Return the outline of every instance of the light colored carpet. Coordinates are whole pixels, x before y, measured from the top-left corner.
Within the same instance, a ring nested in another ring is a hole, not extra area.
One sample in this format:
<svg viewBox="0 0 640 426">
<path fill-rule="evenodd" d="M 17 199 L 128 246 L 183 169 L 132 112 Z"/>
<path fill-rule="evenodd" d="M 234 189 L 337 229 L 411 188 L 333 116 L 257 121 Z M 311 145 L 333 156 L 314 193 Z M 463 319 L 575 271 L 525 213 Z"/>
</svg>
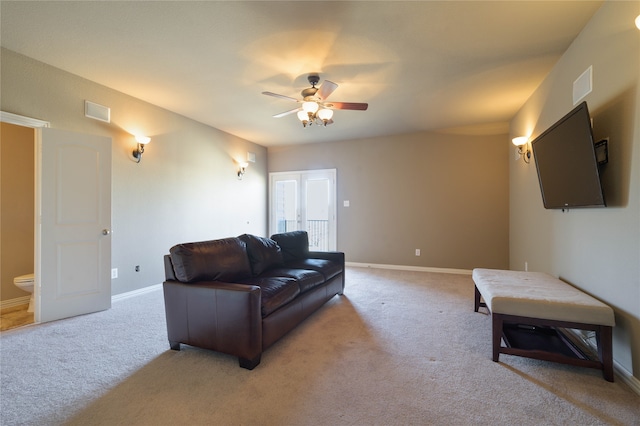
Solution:
<svg viewBox="0 0 640 426">
<path fill-rule="evenodd" d="M 350 267 L 344 297 L 336 297 L 262 355 L 262 362 L 253 372 L 238 368 L 237 358 L 186 346 L 180 352 L 168 350 L 161 290 L 114 303 L 112 310 L 2 333 L 1 340 L 1 425 L 54 425 L 167 425 L 171 424 L 218 425 L 635 425 L 640 424 L 640 398 L 621 382 L 607 383 L 599 371 L 503 355 L 499 364 L 491 361 L 490 318 L 485 314 L 473 312 L 473 284 L 470 276 Z"/>
</svg>

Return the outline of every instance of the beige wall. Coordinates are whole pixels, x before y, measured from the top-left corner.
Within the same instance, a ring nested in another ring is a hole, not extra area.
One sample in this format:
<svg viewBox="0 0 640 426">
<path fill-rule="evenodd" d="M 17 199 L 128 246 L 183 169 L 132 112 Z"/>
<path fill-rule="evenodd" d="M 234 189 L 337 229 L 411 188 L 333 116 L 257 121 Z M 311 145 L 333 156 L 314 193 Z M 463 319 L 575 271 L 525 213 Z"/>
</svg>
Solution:
<svg viewBox="0 0 640 426">
<path fill-rule="evenodd" d="M 564 212 L 544 209 L 537 180 L 535 165 L 510 161 L 510 267 L 521 271 L 526 261 L 530 270 L 543 271 L 562 278 L 610 304 L 615 310 L 617 325 L 614 330 L 614 358 L 618 364 L 640 379 L 640 89 L 640 34 L 633 21 L 640 12 L 640 2 L 605 2 L 539 88 L 535 92 L 511 123 L 512 136 L 531 132 L 534 138 L 573 108 L 572 84 L 591 64 L 593 68 L 593 91 L 585 97 L 592 115 L 594 135 L 597 139 L 609 137 L 609 162 L 601 172 L 608 208 L 577 209 Z"/>
<path fill-rule="evenodd" d="M 118 294 L 161 283 L 164 278 L 162 256 L 176 243 L 239 235 L 246 232 L 265 236 L 267 230 L 266 148 L 262 147 L 97 84 L 2 48 L 1 67 L 1 109 L 7 112 L 49 121 L 53 128 L 112 137 L 112 268 L 118 268 L 119 278 L 112 280 L 112 294 Z M 111 107 L 111 124 L 84 117 L 84 99 Z M 136 144 L 132 135 L 138 131 L 153 138 L 147 147 L 140 164 L 136 164 L 130 155 Z M 256 153 L 256 163 L 250 165 L 243 180 L 237 180 L 234 158 L 245 159 L 247 151 Z M 142 271 L 134 272 L 135 265 L 140 265 Z M 6 294 L 3 280 L 2 301 Z"/>
<path fill-rule="evenodd" d="M 331 143 L 273 147 L 268 148 L 269 172 L 337 168 L 338 249 L 345 252 L 349 262 L 461 269 L 471 269 L 475 267 L 508 268 L 508 136 L 468 136 L 421 133 Z M 339 123 L 330 129 L 309 129 L 305 131 L 339 131 Z M 421 249 L 421 257 L 415 257 L 415 248 Z M 349 200 L 351 206 L 343 207 L 344 200 Z"/>
<path fill-rule="evenodd" d="M 34 133 L 32 129 L 0 122 L 0 219 L 0 251 L 1 255 L 0 264 L 2 301 L 31 295 L 12 284 L 15 276 L 34 273 L 34 218 L 35 214 L 34 197 Z"/>
</svg>

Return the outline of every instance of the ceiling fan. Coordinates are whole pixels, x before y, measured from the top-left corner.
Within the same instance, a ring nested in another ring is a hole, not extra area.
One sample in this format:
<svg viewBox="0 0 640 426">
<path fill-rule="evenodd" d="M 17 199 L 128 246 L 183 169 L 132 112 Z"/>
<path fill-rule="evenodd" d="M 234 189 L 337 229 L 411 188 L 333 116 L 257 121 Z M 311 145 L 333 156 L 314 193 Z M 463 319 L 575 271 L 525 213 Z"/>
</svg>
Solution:
<svg viewBox="0 0 640 426">
<path fill-rule="evenodd" d="M 339 85 L 326 79 L 318 88 L 319 74 L 310 74 L 307 79 L 312 86 L 301 91 L 302 100 L 266 91 L 261 94 L 300 103 L 301 106 L 272 116 L 277 119 L 297 112 L 297 117 L 305 127 L 314 123 L 318 125 L 326 125 L 334 123 L 332 118 L 334 109 L 351 110 L 367 110 L 369 104 L 365 103 L 341 102 L 327 102 L 326 100 Z"/>
</svg>

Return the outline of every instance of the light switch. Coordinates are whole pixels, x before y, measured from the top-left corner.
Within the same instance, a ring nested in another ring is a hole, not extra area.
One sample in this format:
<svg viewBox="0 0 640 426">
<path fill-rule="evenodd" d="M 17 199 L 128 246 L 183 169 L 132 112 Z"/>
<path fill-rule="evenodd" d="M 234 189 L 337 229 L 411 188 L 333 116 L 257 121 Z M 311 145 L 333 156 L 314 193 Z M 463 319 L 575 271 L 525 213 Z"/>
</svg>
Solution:
<svg viewBox="0 0 640 426">
<path fill-rule="evenodd" d="M 343 203 L 344 207 L 349 207 L 350 205 L 350 204 L 349 200 L 344 200 Z"/>
</svg>

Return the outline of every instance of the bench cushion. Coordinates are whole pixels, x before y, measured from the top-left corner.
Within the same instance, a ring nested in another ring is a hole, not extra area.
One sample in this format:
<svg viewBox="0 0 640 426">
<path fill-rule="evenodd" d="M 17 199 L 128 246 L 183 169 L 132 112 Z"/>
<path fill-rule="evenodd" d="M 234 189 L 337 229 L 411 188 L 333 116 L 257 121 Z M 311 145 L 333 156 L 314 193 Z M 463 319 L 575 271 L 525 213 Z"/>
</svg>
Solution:
<svg viewBox="0 0 640 426">
<path fill-rule="evenodd" d="M 564 321 L 609 326 L 615 326 L 615 321 L 613 310 L 607 305 L 574 287 L 546 273 L 483 269 L 473 269 L 472 277 L 489 310 L 494 313 L 560 321 Z"/>
</svg>

